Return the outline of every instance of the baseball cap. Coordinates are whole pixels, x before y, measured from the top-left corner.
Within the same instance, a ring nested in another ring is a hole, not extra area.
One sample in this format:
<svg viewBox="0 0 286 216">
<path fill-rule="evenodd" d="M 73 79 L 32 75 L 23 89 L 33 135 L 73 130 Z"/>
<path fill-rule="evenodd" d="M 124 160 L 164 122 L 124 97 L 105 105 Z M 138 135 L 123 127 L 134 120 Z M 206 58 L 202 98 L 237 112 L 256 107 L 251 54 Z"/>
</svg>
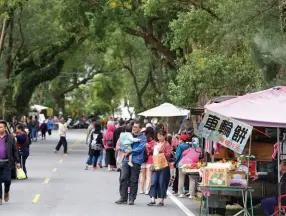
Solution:
<svg viewBox="0 0 286 216">
<path fill-rule="evenodd" d="M 184 141 L 185 141 L 189 138 L 188 137 L 186 134 L 182 134 L 178 136 L 178 138 Z"/>
</svg>

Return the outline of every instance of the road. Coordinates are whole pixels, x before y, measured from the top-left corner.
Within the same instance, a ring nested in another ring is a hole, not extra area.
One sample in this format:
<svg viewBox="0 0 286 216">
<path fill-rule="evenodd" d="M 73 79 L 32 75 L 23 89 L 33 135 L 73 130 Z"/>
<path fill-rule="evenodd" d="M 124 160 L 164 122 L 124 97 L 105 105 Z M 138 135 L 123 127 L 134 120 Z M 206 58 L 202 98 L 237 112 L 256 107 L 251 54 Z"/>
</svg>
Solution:
<svg viewBox="0 0 286 216">
<path fill-rule="evenodd" d="M 52 152 L 58 140 L 58 135 L 56 131 L 44 141 L 40 140 L 31 146 L 31 156 L 28 158 L 27 165 L 29 179 L 25 180 L 13 180 L 10 194 L 11 198 L 10 201 L 0 206 L 0 215 L 19 216 L 89 216 L 93 215 L 114 216 L 132 216 L 155 215 L 159 214 L 163 215 L 184 216 L 189 216 L 198 215 L 198 206 L 194 204 L 188 199 L 179 200 L 175 197 L 169 196 L 164 207 L 149 207 L 145 205 L 149 202 L 149 197 L 145 195 L 138 195 L 137 199 L 134 206 L 122 205 L 116 205 L 114 202 L 119 198 L 118 185 L 119 172 L 108 172 L 105 168 L 85 171 L 85 162 L 87 158 L 87 145 L 85 145 L 85 131 L 81 130 L 70 130 L 68 133 L 69 155 L 64 155 L 61 148 L 61 152 L 56 154 Z"/>
</svg>

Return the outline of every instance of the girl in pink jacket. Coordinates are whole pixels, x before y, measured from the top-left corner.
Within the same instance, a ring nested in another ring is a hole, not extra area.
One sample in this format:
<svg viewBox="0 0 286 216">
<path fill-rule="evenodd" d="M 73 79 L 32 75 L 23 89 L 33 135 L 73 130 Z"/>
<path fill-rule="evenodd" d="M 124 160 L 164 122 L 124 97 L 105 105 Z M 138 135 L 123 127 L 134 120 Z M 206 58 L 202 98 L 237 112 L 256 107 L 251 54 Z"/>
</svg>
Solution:
<svg viewBox="0 0 286 216">
<path fill-rule="evenodd" d="M 108 131 L 104 134 L 103 141 L 104 147 L 106 151 L 106 163 L 108 166 L 108 171 L 113 171 L 116 165 L 115 154 L 114 148 L 116 148 L 113 143 L 113 134 L 115 129 L 114 125 L 108 125 L 107 130 Z"/>
</svg>

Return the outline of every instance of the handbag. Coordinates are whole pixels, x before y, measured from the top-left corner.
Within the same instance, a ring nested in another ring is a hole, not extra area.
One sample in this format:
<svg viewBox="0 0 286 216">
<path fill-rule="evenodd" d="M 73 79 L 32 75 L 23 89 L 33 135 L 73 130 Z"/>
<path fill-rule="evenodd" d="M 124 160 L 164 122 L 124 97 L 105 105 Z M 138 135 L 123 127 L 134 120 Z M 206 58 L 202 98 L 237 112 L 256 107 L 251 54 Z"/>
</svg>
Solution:
<svg viewBox="0 0 286 216">
<path fill-rule="evenodd" d="M 22 179 L 26 179 L 26 175 L 23 170 L 24 169 L 20 168 L 18 169 L 17 170 L 17 179 L 22 180 Z"/>
<path fill-rule="evenodd" d="M 157 155 L 154 155 L 153 158 L 153 162 L 155 171 L 156 170 L 160 170 L 164 168 L 168 167 L 168 162 L 164 154 L 165 153 L 161 153 Z"/>
</svg>

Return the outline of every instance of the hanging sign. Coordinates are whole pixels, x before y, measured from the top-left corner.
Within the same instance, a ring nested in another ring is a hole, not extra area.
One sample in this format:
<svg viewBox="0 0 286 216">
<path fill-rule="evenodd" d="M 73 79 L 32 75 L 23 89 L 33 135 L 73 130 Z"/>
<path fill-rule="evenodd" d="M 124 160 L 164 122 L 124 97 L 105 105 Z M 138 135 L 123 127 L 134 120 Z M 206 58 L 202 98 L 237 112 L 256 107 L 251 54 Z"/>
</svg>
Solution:
<svg viewBox="0 0 286 216">
<path fill-rule="evenodd" d="M 242 153 L 248 139 L 252 132 L 253 127 L 244 123 L 228 117 L 223 116 L 217 113 L 211 111 L 207 111 L 199 127 L 198 131 L 198 135 L 212 141 L 218 142 L 222 145 L 240 154 Z"/>
</svg>

